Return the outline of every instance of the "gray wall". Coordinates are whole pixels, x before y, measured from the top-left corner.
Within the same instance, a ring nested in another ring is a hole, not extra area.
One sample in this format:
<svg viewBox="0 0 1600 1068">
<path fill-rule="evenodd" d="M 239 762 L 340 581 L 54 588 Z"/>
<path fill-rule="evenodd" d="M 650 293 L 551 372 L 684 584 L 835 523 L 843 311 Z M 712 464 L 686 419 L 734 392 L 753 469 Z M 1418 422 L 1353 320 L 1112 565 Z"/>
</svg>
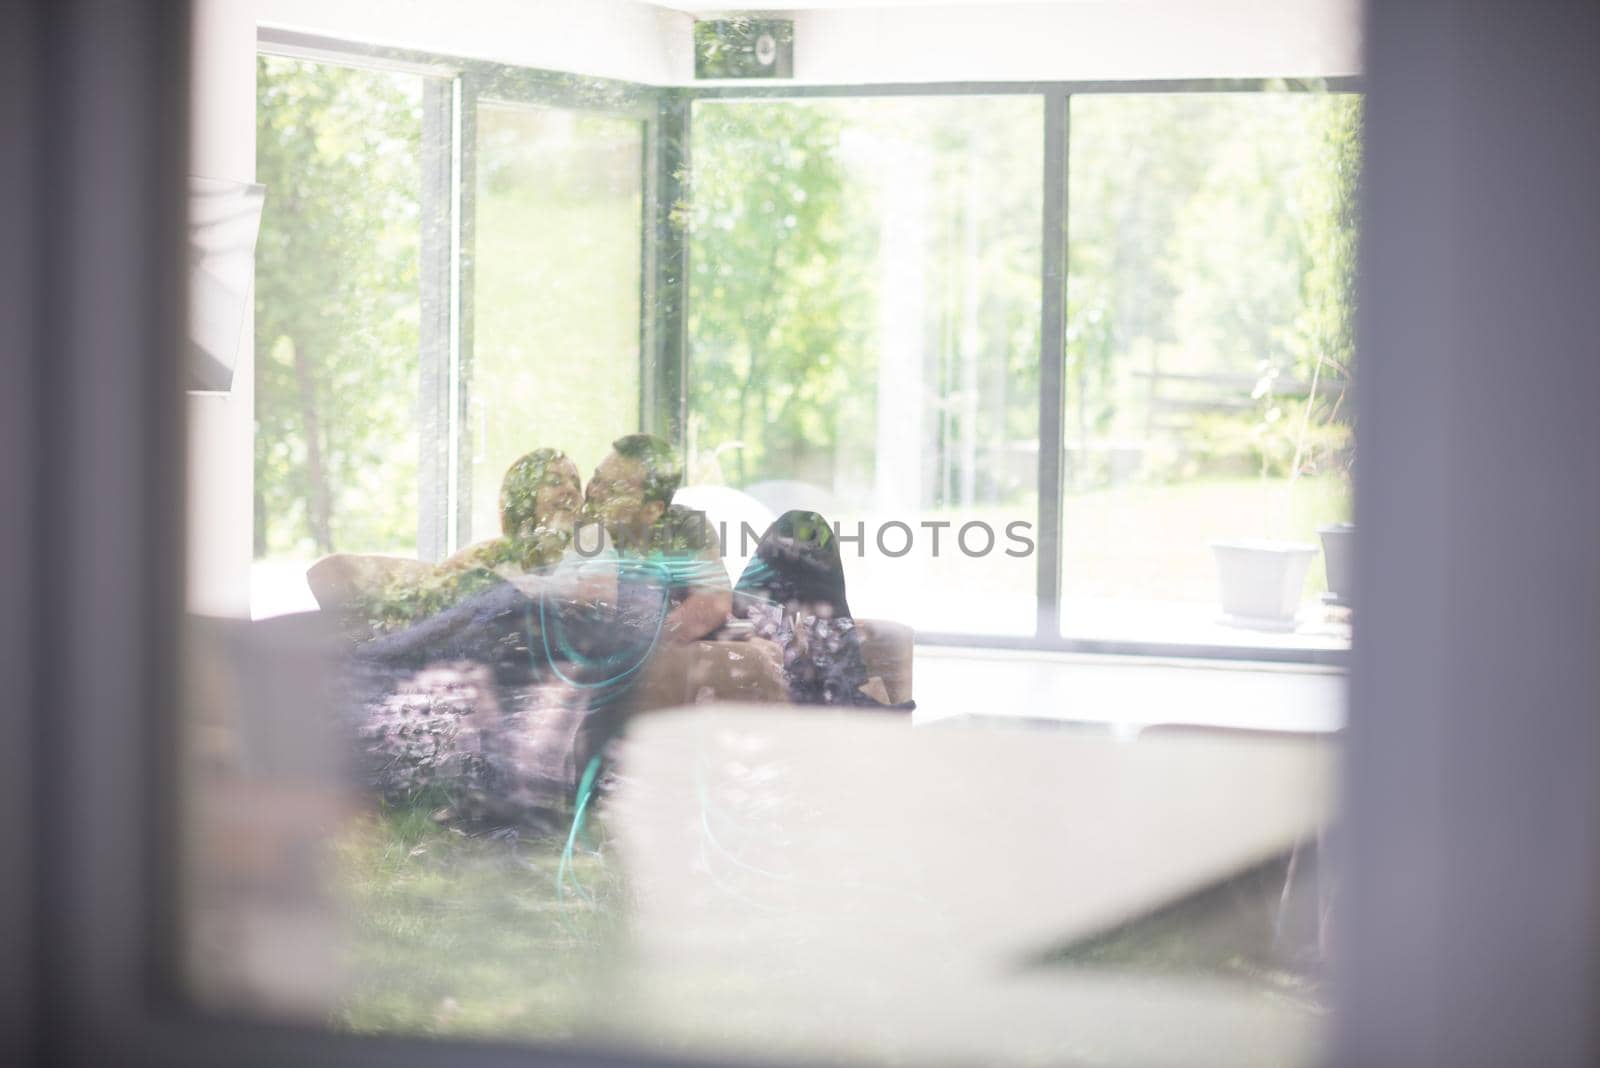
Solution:
<svg viewBox="0 0 1600 1068">
<path fill-rule="evenodd" d="M 1367 170 L 1362 262 L 1357 522 L 1360 533 L 1348 780 L 1348 868 L 1337 933 L 1343 972 L 1338 1064 L 1593 1064 L 1596 927 L 1600 625 L 1600 76 L 1600 6 L 1583 2 L 1395 1 L 1369 4 Z"/>
</svg>

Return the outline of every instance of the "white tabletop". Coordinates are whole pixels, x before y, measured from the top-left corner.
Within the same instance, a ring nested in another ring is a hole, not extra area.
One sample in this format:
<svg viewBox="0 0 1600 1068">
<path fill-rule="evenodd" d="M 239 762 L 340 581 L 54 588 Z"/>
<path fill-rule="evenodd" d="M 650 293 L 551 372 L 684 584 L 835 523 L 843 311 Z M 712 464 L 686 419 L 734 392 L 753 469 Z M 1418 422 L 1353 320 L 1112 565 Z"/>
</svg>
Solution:
<svg viewBox="0 0 1600 1068">
<path fill-rule="evenodd" d="M 618 983 L 644 1006 L 636 1017 L 692 1035 L 709 1028 L 730 1043 L 789 1033 L 783 1053 L 925 1055 L 961 1041 L 953 1023 L 980 1007 L 1011 1036 L 998 1046 L 993 1034 L 966 1055 L 997 1060 L 1053 1059 L 1090 1033 L 1144 1062 L 1196 1059 L 1192 1042 L 1163 1043 L 1217 1029 L 1218 1062 L 1251 1061 L 1258 1041 L 1262 1060 L 1300 1059 L 1315 1025 L 1301 1015 L 1181 976 L 1040 975 L 1024 965 L 1040 952 L 1105 930 L 1174 902 L 1292 847 L 1319 829 L 1330 813 L 1334 754 L 1317 739 L 1175 737 L 1126 742 L 1099 734 L 998 727 L 927 730 L 879 713 L 718 706 L 645 716 L 631 726 L 607 816 L 634 898 L 630 971 Z M 833 1023 L 821 1030 L 797 1022 L 800 1005 L 830 1006 Z M 1245 1029 L 1229 1038 L 1228 1019 Z"/>
</svg>

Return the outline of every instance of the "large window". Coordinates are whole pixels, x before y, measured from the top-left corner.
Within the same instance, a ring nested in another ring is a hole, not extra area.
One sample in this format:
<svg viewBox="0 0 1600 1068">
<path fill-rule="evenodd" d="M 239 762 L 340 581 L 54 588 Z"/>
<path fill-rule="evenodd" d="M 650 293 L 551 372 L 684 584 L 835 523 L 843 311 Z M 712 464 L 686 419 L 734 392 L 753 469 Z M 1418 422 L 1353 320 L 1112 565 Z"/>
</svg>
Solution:
<svg viewBox="0 0 1600 1068">
<path fill-rule="evenodd" d="M 295 618 L 197 632 L 186 835 L 186 968 L 205 1003 L 373 1032 L 615 1045 L 698 1055 L 1002 1063 L 1182 1061 L 1191 1043 L 1276 1064 L 1310 1060 L 1327 999 L 1322 966 L 1331 881 L 1315 869 L 1335 755 L 1314 740 L 1239 740 L 1236 729 L 1337 730 L 1343 681 L 1333 671 L 1233 672 L 1073 664 L 1042 649 L 1313 660 L 1342 654 L 1347 614 L 1313 548 L 1321 527 L 1348 518 L 1353 445 L 1351 304 L 1359 98 L 1272 84 L 662 88 L 270 35 L 259 66 L 260 180 L 269 187 L 257 293 L 257 552 L 265 616 L 317 602 L 341 633 L 309 640 Z M 622 524 L 589 556 L 535 529 L 501 540 L 503 502 L 573 516 L 636 476 L 641 500 L 676 450 L 686 472 L 671 501 L 710 518 L 734 592 L 702 542 L 687 557 L 629 547 Z M 1217 553 L 1231 542 L 1309 565 L 1277 585 L 1280 618 L 1224 610 Z M 811 605 L 827 582 L 791 523 L 753 560 L 756 539 L 787 511 L 820 512 L 842 560 L 849 604 Z M 861 680 L 822 708 L 787 709 L 808 685 L 858 656 Z M 720 582 L 714 620 L 674 645 L 704 585 Z M 1029 716 L 1114 730 L 1006 729 L 999 720 Z"/>
<path fill-rule="evenodd" d="M 1068 307 L 1062 522 L 1062 634 L 1070 637 L 1338 645 L 1347 637 L 1320 602 L 1329 589 L 1317 528 L 1350 519 L 1350 469 L 1353 461 L 1352 302 L 1355 178 L 1359 162 L 1359 98 L 1348 94 L 1194 92 L 1074 95 L 1070 109 Z M 1300 617 L 1279 640 L 1258 627 L 1217 627 L 1219 588 L 1213 541 L 1308 544 L 1311 564 L 1294 590 Z"/>
<path fill-rule="evenodd" d="M 1037 96 L 699 102 L 694 108 L 689 238 L 689 427 L 695 479 L 733 486 L 776 515 L 793 508 L 818 510 L 838 527 L 857 609 L 867 615 L 905 619 L 923 630 L 986 634 L 1032 634 L 1035 620 L 1034 559 L 1026 549 L 1036 527 L 1043 109 Z"/>
<path fill-rule="evenodd" d="M 737 571 L 765 523 L 789 509 L 817 510 L 837 527 L 858 610 L 911 623 L 925 639 L 1314 659 L 1348 647 L 1348 605 L 1330 583 L 1319 531 L 1349 519 L 1354 426 L 1351 321 L 1359 98 L 1282 86 L 991 93 L 699 95 L 509 69 L 411 74 L 267 57 L 259 70 L 261 176 L 271 188 L 258 283 L 257 611 L 305 605 L 299 571 L 329 550 L 396 552 L 435 558 L 496 533 L 499 479 L 510 460 L 539 445 L 563 448 L 587 475 L 616 436 L 646 427 L 671 435 L 688 460 L 688 502 L 708 510 Z M 1266 618 L 1230 602 L 1228 563 L 1261 556 L 1280 592 Z"/>
<path fill-rule="evenodd" d="M 1047 645 L 1288 652 L 1339 649 L 1348 641 L 1347 607 L 1328 586 L 1318 529 L 1349 520 L 1353 434 L 1351 313 L 1359 103 L 1354 95 L 1280 91 L 1192 92 L 1072 93 L 1062 120 L 1066 157 L 1047 171 L 1041 95 L 836 98 L 829 95 L 696 102 L 689 224 L 689 438 L 697 478 L 735 487 L 771 511 L 815 507 L 863 543 L 844 542 L 862 603 L 912 622 L 922 634 L 1025 636 Z M 1278 615 L 1230 612 L 1217 557 L 1226 551 L 1276 567 Z M 1043 207 L 1052 194 L 1065 199 L 1065 324 L 1042 335 L 1052 235 Z M 1041 410 L 1060 436 L 1059 480 L 1040 480 Z M 1040 372 L 1060 360 L 1060 404 L 1041 392 L 1057 384 Z M 1037 593 L 1057 585 L 1059 601 L 1041 606 Z"/>
<path fill-rule="evenodd" d="M 499 534 L 497 505 L 501 476 L 512 461 L 535 446 L 561 447 L 587 476 L 617 438 L 639 423 L 644 130 L 639 120 L 567 108 L 484 101 L 477 108 L 474 300 L 475 324 L 470 379 L 471 541 Z"/>
<path fill-rule="evenodd" d="M 335 551 L 417 553 L 419 511 L 431 504 L 418 496 L 418 464 L 423 435 L 418 408 L 421 315 L 420 262 L 424 214 L 447 206 L 424 202 L 422 164 L 424 79 L 414 75 L 268 56 L 257 63 L 257 174 L 272 200 L 263 217 L 255 274 L 255 370 L 256 404 L 254 539 L 256 611 L 267 614 L 307 607 L 302 572 L 318 556 Z"/>
</svg>

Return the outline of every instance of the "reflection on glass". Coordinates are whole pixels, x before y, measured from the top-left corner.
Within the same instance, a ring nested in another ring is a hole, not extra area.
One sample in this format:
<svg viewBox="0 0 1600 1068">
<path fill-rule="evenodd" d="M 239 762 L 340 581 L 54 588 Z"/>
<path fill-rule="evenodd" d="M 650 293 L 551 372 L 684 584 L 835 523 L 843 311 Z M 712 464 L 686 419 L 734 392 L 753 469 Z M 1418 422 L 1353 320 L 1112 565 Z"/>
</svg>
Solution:
<svg viewBox="0 0 1600 1068">
<path fill-rule="evenodd" d="M 258 616 L 313 607 L 302 576 L 309 561 L 332 551 L 416 553 L 418 517 L 418 428 L 420 181 L 422 78 L 265 56 L 257 62 L 257 179 L 267 189 L 255 272 L 255 472 L 253 603 Z"/>
<path fill-rule="evenodd" d="M 471 539 L 475 541 L 498 533 L 497 496 L 502 471 L 519 455 L 539 443 L 558 443 L 586 473 L 605 455 L 613 438 L 639 426 L 643 129 L 638 120 L 550 107 L 483 104 L 477 108 L 477 195 L 475 228 L 474 329 L 467 435 L 471 450 Z"/>
<path fill-rule="evenodd" d="M 1300 93 L 1081 95 L 1072 97 L 1069 175 L 1068 362 L 1063 511 L 1063 633 L 1070 636 L 1267 644 L 1273 629 L 1301 631 L 1283 640 L 1305 644 L 1346 644 L 1341 608 L 1326 612 L 1318 596 L 1327 591 L 1317 528 L 1350 518 L 1350 468 L 1353 461 L 1352 355 L 1355 183 L 1359 160 L 1359 97 Z M 1273 595 L 1243 604 L 1231 629 L 1218 625 L 1219 554 L 1249 570 L 1240 581 L 1266 583 Z M 1246 542 L 1236 550 L 1213 550 L 1213 541 Z"/>
<path fill-rule="evenodd" d="M 864 614 L 899 619 L 927 631 L 1028 634 L 1034 627 L 1035 562 L 1021 538 L 1032 538 L 1036 512 L 1042 143 L 1042 103 L 1031 96 L 760 102 L 697 102 L 694 109 L 689 305 L 691 457 L 693 480 L 738 489 L 759 516 L 801 507 L 822 512 L 863 541 L 844 543 L 854 599 Z"/>
<path fill-rule="evenodd" d="M 418 554 L 417 268 L 420 222 L 454 216 L 418 178 L 418 81 L 268 59 L 259 99 L 268 218 L 259 273 L 258 520 L 263 556 L 301 560 L 312 611 L 253 623 L 197 621 L 189 642 L 184 960 L 200 1002 L 369 1033 L 614 1044 L 692 1056 L 814 1058 L 891 1063 L 1309 1063 L 1327 1007 L 1321 968 L 1338 885 L 1319 864 L 1337 758 L 1326 738 L 1252 737 L 1248 727 L 1324 734 L 1340 721 L 1338 677 L 1067 662 L 1017 651 L 916 647 L 917 630 L 1029 635 L 1035 624 L 1044 110 L 1038 95 L 695 102 L 680 204 L 645 204 L 645 124 L 610 111 L 483 102 L 469 111 L 471 358 L 461 369 L 472 524 L 452 553 Z M 1212 599 L 1185 557 L 1197 514 L 1244 515 L 1224 490 L 1261 490 L 1259 470 L 1201 449 L 1201 427 L 1245 418 L 1236 397 L 1214 410 L 1150 403 L 1157 375 L 1233 389 L 1319 431 L 1290 465 L 1304 486 L 1336 486 L 1349 363 L 1343 290 L 1349 230 L 1310 222 L 1341 210 L 1338 100 L 1158 97 L 1074 113 L 1065 582 L 1069 603 Z M 643 224 L 667 214 L 687 251 L 687 447 L 638 433 Z M 1114 506 L 1153 509 L 1118 528 Z"/>
</svg>

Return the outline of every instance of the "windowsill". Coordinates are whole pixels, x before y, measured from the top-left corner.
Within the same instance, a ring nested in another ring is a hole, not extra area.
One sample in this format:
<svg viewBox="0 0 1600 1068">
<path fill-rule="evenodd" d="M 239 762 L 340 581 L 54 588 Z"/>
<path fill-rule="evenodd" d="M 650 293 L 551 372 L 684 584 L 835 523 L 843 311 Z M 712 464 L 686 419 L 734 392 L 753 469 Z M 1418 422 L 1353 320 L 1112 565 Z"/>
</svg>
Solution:
<svg viewBox="0 0 1600 1068">
<path fill-rule="evenodd" d="M 973 721 L 1100 725 L 1131 735 L 1153 726 L 1185 726 L 1306 733 L 1331 733 L 1344 727 L 1346 680 L 1343 670 L 1326 667 L 1100 656 L 1044 651 L 918 646 L 915 653 L 913 690 L 918 704 L 912 720 L 917 725 Z"/>
<path fill-rule="evenodd" d="M 1351 629 L 1347 610 L 1331 609 L 1313 601 L 1303 604 L 1290 629 L 1278 631 L 1228 623 L 1215 603 L 1108 599 L 1068 599 L 1062 606 L 1062 635 L 1069 639 L 1104 640 L 1165 645 L 1185 645 L 1256 649 L 1338 652 L 1350 649 Z"/>
</svg>

